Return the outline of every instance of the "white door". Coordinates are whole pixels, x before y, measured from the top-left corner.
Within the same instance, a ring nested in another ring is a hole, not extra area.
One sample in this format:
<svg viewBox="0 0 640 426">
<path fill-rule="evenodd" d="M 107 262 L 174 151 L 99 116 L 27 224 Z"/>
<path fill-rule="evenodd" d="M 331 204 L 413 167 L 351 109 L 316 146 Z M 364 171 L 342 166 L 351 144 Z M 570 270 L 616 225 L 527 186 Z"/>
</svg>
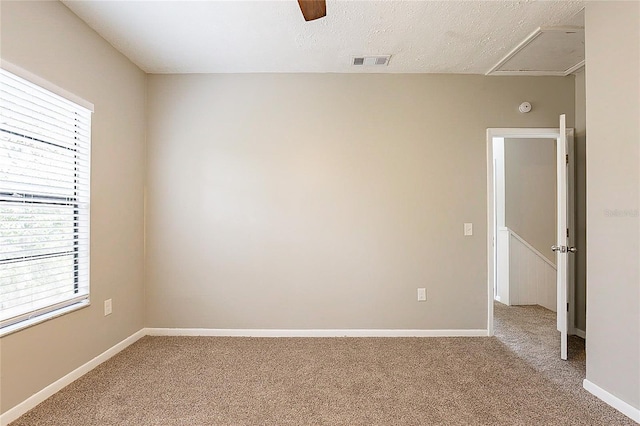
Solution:
<svg viewBox="0 0 640 426">
<path fill-rule="evenodd" d="M 569 255 L 577 250 L 569 245 L 570 228 L 572 224 L 571 215 L 570 190 L 572 179 L 569 164 L 569 153 L 572 151 L 567 139 L 566 118 L 564 114 L 560 116 L 560 134 L 557 145 L 557 242 L 552 248 L 556 254 L 557 276 L 557 328 L 561 334 L 561 359 L 567 360 L 569 312 L 569 289 L 570 267 L 574 263 L 569 260 Z"/>
</svg>

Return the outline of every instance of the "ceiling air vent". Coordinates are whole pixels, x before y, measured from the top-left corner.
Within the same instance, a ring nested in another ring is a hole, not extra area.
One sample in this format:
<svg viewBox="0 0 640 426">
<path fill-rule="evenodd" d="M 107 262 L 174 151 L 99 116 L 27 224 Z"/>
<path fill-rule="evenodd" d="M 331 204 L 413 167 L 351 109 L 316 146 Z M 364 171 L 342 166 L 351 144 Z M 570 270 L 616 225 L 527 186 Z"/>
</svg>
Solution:
<svg viewBox="0 0 640 426">
<path fill-rule="evenodd" d="M 352 65 L 357 66 L 383 66 L 388 65 L 391 55 L 378 55 L 374 56 L 363 56 L 353 57 Z"/>
</svg>

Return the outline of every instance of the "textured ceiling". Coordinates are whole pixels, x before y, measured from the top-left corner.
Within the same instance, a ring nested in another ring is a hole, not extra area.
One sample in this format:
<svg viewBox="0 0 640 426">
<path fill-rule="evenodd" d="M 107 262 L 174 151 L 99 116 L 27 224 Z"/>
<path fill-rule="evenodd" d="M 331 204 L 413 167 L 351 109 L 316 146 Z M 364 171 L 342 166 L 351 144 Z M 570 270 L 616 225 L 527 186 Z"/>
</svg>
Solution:
<svg viewBox="0 0 640 426">
<path fill-rule="evenodd" d="M 353 1 L 327 0 L 327 17 L 316 21 L 304 22 L 296 0 L 226 1 L 125 1 L 65 0 L 64 4 L 147 73 L 333 72 L 450 73 L 484 74 L 533 31 L 542 26 L 581 25 L 576 19 L 584 5 L 582 1 Z M 351 67 L 352 56 L 392 54 L 390 65 L 383 67 Z"/>
</svg>

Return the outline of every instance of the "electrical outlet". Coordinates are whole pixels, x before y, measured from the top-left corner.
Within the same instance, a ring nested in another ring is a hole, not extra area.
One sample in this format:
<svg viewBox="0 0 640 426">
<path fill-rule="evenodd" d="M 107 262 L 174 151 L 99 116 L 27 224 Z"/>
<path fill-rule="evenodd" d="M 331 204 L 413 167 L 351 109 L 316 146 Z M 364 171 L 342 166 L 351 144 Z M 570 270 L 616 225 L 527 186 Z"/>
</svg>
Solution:
<svg viewBox="0 0 640 426">
<path fill-rule="evenodd" d="M 418 288 L 417 291 L 417 300 L 420 301 L 426 301 L 426 289 L 424 288 Z"/>
<path fill-rule="evenodd" d="M 108 299 L 104 301 L 104 315 L 106 316 L 111 314 L 112 312 L 112 299 Z"/>
</svg>

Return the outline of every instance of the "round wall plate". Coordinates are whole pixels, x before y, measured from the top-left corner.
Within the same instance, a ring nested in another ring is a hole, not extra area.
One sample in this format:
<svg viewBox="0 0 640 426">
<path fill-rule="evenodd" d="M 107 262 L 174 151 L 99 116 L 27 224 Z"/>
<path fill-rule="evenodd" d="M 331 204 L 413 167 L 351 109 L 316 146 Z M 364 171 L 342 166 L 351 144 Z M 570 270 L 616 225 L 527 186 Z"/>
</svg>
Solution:
<svg viewBox="0 0 640 426">
<path fill-rule="evenodd" d="M 532 107 L 530 103 L 528 102 L 523 102 L 519 107 L 519 111 L 522 113 L 527 113 L 531 111 Z"/>
</svg>

